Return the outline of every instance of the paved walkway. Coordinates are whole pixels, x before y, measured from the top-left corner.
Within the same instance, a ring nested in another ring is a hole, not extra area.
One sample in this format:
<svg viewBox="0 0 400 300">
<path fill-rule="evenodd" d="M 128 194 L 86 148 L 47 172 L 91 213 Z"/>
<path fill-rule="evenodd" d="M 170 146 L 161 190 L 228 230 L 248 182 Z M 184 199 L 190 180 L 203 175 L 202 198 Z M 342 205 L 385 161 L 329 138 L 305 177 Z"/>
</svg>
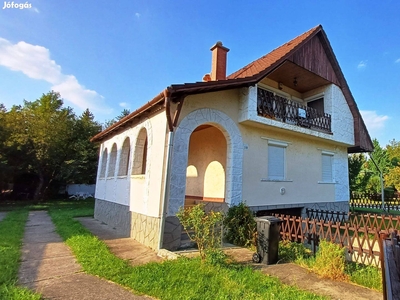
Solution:
<svg viewBox="0 0 400 300">
<path fill-rule="evenodd" d="M 43 211 L 30 212 L 23 243 L 22 260 L 19 275 L 20 284 L 40 292 L 47 299 L 151 299 L 148 297 L 135 295 L 118 285 L 84 273 L 67 246 L 63 243 L 47 213 Z M 349 283 L 340 282 L 323 279 L 305 269 L 293 264 L 264 265 L 253 264 L 255 268 L 267 274 L 278 277 L 284 283 L 297 286 L 301 289 L 306 290 L 335 299 L 348 300 L 368 299 L 375 300 L 382 299 L 382 294 L 378 292 Z M 105 242 L 116 256 L 130 261 L 133 266 L 153 261 L 162 261 L 153 251 L 130 238 L 125 238 L 106 225 L 92 218 L 76 218 L 94 234 Z M 251 264 L 252 252 L 242 248 L 233 248 L 226 251 L 239 262 Z"/>
<path fill-rule="evenodd" d="M 63 242 L 60 236 L 55 231 L 55 227 L 46 211 L 35 211 L 30 213 L 26 226 L 23 242 L 22 255 L 22 260 L 19 272 L 19 284 L 34 290 L 42 294 L 45 299 L 108 299 L 112 300 L 129 299 L 135 300 L 142 299 L 150 299 L 149 297 L 136 295 L 116 284 L 82 272 L 80 265 L 78 264 L 70 250 Z"/>
<path fill-rule="evenodd" d="M 115 230 L 101 222 L 90 217 L 83 217 L 79 218 L 75 218 L 78 220 L 94 235 L 105 242 L 109 248 L 112 253 L 118 257 L 129 261 L 131 265 L 139 265 L 144 264 L 150 262 L 161 262 L 162 258 L 158 257 L 156 253 L 149 248 L 131 238 L 128 238 L 120 234 Z"/>
<path fill-rule="evenodd" d="M 345 300 L 382 300 L 383 296 L 382 293 L 360 286 L 347 282 L 340 282 L 321 278 L 317 275 L 295 264 L 290 263 L 284 264 L 267 265 L 261 264 L 254 264 L 252 261 L 253 252 L 247 249 L 238 247 L 234 247 L 225 250 L 226 253 L 234 258 L 237 262 L 250 265 L 264 273 L 273 276 L 278 277 L 280 281 L 288 285 L 296 286 L 302 290 L 306 290 L 316 294 L 329 297 L 330 299 Z M 189 252 L 186 256 L 194 256 L 195 252 Z"/>
</svg>

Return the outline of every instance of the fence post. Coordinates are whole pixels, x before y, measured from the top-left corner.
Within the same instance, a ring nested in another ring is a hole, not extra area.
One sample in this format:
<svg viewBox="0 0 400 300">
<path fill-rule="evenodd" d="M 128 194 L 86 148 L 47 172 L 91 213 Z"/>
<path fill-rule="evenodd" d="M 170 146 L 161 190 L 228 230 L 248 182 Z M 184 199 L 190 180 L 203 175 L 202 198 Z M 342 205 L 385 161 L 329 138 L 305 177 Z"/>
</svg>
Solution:
<svg viewBox="0 0 400 300">
<path fill-rule="evenodd" d="M 379 242 L 380 254 L 379 256 L 381 265 L 382 275 L 382 279 L 383 295 L 383 299 L 386 300 L 387 300 L 386 277 L 385 271 L 386 273 L 385 266 L 385 256 L 383 244 L 384 243 L 386 238 L 388 238 L 388 234 L 384 231 L 380 231 L 379 234 Z"/>
</svg>

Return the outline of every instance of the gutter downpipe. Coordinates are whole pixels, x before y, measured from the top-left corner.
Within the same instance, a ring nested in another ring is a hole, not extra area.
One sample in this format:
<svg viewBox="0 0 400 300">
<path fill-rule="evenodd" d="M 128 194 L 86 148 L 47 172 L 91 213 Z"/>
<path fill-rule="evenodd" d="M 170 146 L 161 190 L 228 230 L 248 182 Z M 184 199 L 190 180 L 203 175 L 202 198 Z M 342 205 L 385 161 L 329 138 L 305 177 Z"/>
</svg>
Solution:
<svg viewBox="0 0 400 300">
<path fill-rule="evenodd" d="M 174 134 L 170 112 L 170 92 L 165 88 L 164 92 L 166 112 L 167 121 L 169 130 L 168 137 L 168 142 L 166 160 L 166 168 L 163 179 L 164 183 L 163 188 L 162 195 L 161 199 L 163 200 L 163 204 L 161 206 L 160 231 L 158 246 L 158 250 L 162 249 L 165 224 L 166 214 L 167 214 L 168 200 L 170 188 L 170 179 L 171 159 L 173 147 L 173 142 Z"/>
<path fill-rule="evenodd" d="M 375 166 L 379 172 L 380 176 L 381 189 L 381 193 L 382 209 L 383 210 L 385 211 L 384 202 L 384 187 L 383 176 L 382 172 L 375 161 L 374 161 L 373 157 L 369 154 L 370 159 L 372 160 Z"/>
</svg>

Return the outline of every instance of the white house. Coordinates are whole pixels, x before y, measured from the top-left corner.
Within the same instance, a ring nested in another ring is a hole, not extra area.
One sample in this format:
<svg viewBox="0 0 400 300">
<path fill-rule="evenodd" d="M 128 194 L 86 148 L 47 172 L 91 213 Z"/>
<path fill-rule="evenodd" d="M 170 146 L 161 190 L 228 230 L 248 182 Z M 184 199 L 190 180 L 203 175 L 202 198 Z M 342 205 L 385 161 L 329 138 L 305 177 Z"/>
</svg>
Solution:
<svg viewBox="0 0 400 300">
<path fill-rule="evenodd" d="M 219 42 L 212 47 L 212 72 L 203 77 L 203 82 L 172 85 L 137 110 L 91 139 L 101 143 L 96 192 L 95 217 L 152 248 L 178 249 L 181 241 L 181 227 L 175 215 L 181 206 L 204 202 L 209 209 L 223 209 L 244 201 L 255 211 L 290 209 L 299 212 L 307 208 L 347 210 L 349 197 L 348 153 L 372 151 L 373 146 L 367 130 L 322 26 L 317 26 L 227 77 L 226 73 L 227 49 Z"/>
</svg>

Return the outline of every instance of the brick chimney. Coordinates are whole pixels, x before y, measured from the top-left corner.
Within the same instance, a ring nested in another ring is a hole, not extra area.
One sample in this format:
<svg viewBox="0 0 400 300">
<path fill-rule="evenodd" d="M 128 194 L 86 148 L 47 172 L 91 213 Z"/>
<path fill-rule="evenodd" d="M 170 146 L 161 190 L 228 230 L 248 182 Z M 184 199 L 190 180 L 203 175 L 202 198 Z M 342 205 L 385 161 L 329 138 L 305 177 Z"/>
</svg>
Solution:
<svg viewBox="0 0 400 300">
<path fill-rule="evenodd" d="M 215 45 L 210 48 L 212 52 L 212 61 L 211 76 L 211 80 L 215 81 L 216 80 L 225 80 L 226 78 L 227 56 L 227 52 L 229 52 L 229 49 L 223 46 L 222 42 L 218 41 Z"/>
</svg>

